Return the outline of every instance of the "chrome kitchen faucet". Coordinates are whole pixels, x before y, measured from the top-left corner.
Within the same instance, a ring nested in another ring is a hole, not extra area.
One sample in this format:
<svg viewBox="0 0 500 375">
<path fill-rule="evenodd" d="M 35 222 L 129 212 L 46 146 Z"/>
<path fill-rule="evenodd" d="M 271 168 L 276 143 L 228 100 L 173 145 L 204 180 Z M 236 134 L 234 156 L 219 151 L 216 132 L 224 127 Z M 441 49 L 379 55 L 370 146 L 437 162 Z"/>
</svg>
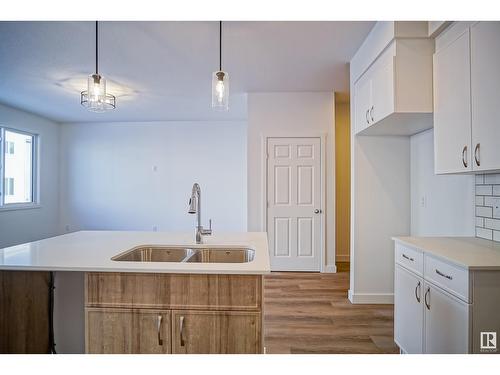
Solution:
<svg viewBox="0 0 500 375">
<path fill-rule="evenodd" d="M 197 214 L 196 237 L 196 244 L 202 244 L 202 235 L 212 235 L 212 227 L 211 218 L 209 221 L 209 228 L 205 230 L 201 224 L 201 191 L 200 187 L 198 183 L 194 183 L 190 200 L 189 201 L 189 207 L 188 214 Z"/>
</svg>

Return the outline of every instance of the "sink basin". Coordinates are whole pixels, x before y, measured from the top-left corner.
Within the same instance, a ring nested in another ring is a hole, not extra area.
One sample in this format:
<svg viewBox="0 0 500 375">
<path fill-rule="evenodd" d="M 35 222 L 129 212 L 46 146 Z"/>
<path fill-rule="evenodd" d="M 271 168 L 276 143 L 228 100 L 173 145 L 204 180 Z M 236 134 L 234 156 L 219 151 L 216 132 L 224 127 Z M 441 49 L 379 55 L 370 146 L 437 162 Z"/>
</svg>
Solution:
<svg viewBox="0 0 500 375">
<path fill-rule="evenodd" d="M 139 246 L 110 258 L 114 261 L 149 262 L 176 262 L 180 263 L 184 262 L 193 263 L 242 263 L 251 262 L 254 258 L 254 250 L 245 248 L 191 248 L 173 247 L 151 246 Z"/>
<path fill-rule="evenodd" d="M 183 262 L 195 253 L 192 249 L 166 247 L 150 246 L 140 246 L 142 247 L 137 247 L 115 256 L 110 259 L 117 261 L 153 262 Z"/>
<path fill-rule="evenodd" d="M 198 249 L 186 262 L 211 263 L 242 263 L 251 262 L 254 258 L 254 250 L 250 249 Z"/>
</svg>

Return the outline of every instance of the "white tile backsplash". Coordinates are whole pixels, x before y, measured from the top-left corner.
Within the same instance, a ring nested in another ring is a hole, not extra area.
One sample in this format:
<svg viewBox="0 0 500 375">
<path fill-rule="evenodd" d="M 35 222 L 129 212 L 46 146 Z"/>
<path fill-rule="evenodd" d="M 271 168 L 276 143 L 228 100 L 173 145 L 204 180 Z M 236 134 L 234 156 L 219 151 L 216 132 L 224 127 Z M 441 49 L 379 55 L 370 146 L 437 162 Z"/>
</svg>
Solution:
<svg viewBox="0 0 500 375">
<path fill-rule="evenodd" d="M 500 174 L 486 174 L 484 175 L 476 175 L 475 199 L 476 211 L 476 236 L 482 238 L 500 242 L 500 219 L 493 216 L 494 199 L 500 199 Z"/>
<path fill-rule="evenodd" d="M 492 185 L 476 185 L 476 196 L 491 196 L 492 194 L 492 189 L 493 189 Z"/>
</svg>

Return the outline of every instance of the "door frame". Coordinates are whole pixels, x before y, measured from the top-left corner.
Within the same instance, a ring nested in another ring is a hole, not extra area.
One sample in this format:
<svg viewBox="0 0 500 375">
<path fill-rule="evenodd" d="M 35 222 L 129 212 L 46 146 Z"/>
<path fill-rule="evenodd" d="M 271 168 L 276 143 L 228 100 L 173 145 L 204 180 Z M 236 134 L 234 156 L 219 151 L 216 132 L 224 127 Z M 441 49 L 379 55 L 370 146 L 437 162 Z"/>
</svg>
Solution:
<svg viewBox="0 0 500 375">
<path fill-rule="evenodd" d="M 267 216 L 268 212 L 267 201 L 268 196 L 267 191 L 267 174 L 268 176 L 267 160 L 268 138 L 320 138 L 320 183 L 321 187 L 320 204 L 321 213 L 320 236 L 320 273 L 327 272 L 326 267 L 326 217 L 327 212 L 326 207 L 326 145 L 327 133 L 311 132 L 262 132 L 261 135 L 261 212 L 261 230 L 267 233 Z M 335 250 L 333 254 L 335 265 Z"/>
</svg>

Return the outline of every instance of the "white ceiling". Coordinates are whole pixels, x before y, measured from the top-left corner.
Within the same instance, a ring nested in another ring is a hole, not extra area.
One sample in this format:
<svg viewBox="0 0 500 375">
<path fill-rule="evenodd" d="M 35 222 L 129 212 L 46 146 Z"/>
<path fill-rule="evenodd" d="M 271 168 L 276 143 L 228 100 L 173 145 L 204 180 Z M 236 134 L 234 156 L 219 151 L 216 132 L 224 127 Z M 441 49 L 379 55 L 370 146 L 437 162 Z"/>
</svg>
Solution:
<svg viewBox="0 0 500 375">
<path fill-rule="evenodd" d="M 79 92 L 85 88 L 87 75 L 92 73 L 94 68 L 94 22 L 0 22 L 0 102 L 62 122 L 91 121 L 124 121 L 246 119 L 246 92 L 306 91 L 336 91 L 345 92 L 349 91 L 348 62 L 373 26 L 374 22 L 223 22 L 223 69 L 230 74 L 230 109 L 228 113 L 213 112 L 210 107 L 211 96 L 211 73 L 218 69 L 218 22 L 100 22 L 100 72 L 108 79 L 108 90 L 117 96 L 117 110 L 102 114 L 89 113 L 79 103 Z"/>
</svg>

